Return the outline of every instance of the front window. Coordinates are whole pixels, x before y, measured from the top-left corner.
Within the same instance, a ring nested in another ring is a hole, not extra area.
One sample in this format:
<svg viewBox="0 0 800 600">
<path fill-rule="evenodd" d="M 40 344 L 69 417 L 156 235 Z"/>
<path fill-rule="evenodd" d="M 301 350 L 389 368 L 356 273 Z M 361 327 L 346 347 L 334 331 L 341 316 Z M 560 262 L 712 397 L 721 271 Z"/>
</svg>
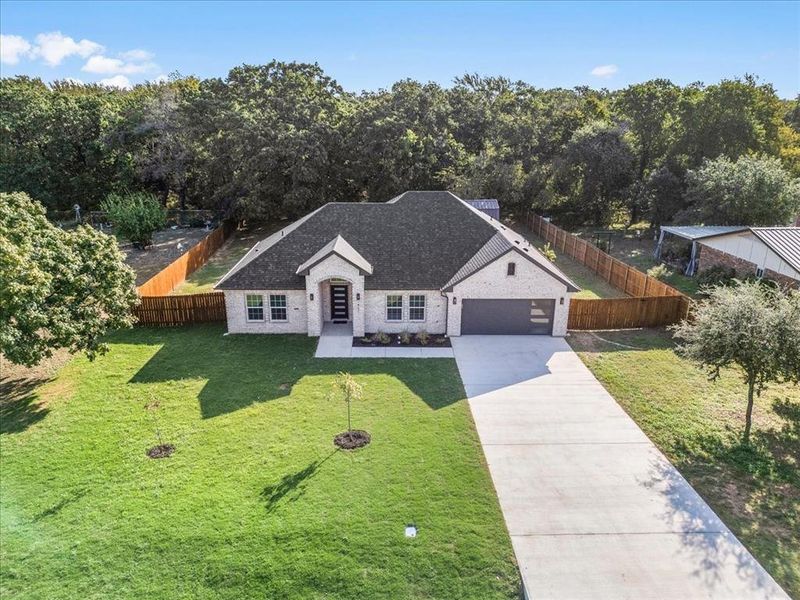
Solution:
<svg viewBox="0 0 800 600">
<path fill-rule="evenodd" d="M 264 321 L 264 300 L 262 295 L 248 294 L 246 297 L 247 321 Z"/>
<path fill-rule="evenodd" d="M 386 319 L 388 321 L 402 321 L 403 299 L 402 295 L 387 295 L 386 306 L 387 306 Z"/>
<path fill-rule="evenodd" d="M 409 300 L 409 319 L 412 321 L 424 321 L 425 317 L 426 297 L 423 295 L 410 295 Z"/>
<path fill-rule="evenodd" d="M 272 321 L 287 321 L 287 306 L 286 295 L 280 294 L 282 295 L 270 295 L 270 317 Z"/>
</svg>

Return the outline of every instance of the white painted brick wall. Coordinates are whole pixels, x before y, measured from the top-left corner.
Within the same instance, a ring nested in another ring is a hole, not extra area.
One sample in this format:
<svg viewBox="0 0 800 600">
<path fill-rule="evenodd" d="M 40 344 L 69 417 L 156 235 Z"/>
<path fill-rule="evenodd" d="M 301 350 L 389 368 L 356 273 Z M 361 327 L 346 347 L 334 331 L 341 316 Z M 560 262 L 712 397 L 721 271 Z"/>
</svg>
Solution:
<svg viewBox="0 0 800 600">
<path fill-rule="evenodd" d="M 379 331 L 387 333 L 399 333 L 406 330 L 413 333 L 424 330 L 430 333 L 445 333 L 445 326 L 447 307 L 446 300 L 439 290 L 367 290 L 365 310 L 366 319 L 365 328 L 367 332 L 373 333 Z M 426 296 L 426 318 L 424 322 L 410 321 L 409 316 L 409 298 L 411 294 L 416 295 L 421 294 Z M 403 321 L 386 321 L 386 295 L 403 295 Z"/>
<path fill-rule="evenodd" d="M 491 263 L 455 286 L 452 292 L 448 292 L 448 335 L 456 336 L 461 334 L 461 309 L 463 299 L 537 299 L 555 298 L 555 308 L 553 336 L 565 336 L 567 329 L 567 319 L 571 294 L 567 292 L 566 285 L 560 282 L 539 267 L 515 252 L 511 252 Z M 506 275 L 508 262 L 516 262 L 516 275 L 511 276 Z M 452 304 L 453 295 L 457 298 L 457 305 Z M 561 297 L 565 298 L 563 306 L 558 303 Z"/>
<path fill-rule="evenodd" d="M 305 333 L 307 329 L 306 297 L 304 290 L 250 290 L 246 291 L 234 290 L 224 290 L 227 316 L 228 333 L 266 333 L 270 334 L 283 333 Z M 264 310 L 265 322 L 247 322 L 246 299 L 247 294 L 259 294 L 264 296 Z M 269 294 L 285 294 L 287 298 L 287 322 L 270 322 Z"/>
</svg>

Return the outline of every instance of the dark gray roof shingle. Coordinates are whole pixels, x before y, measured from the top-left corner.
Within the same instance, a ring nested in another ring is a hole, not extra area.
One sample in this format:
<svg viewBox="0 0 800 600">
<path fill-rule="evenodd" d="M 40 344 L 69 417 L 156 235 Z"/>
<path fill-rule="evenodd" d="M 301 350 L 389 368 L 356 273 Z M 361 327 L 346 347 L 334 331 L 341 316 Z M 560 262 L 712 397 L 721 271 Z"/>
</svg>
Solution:
<svg viewBox="0 0 800 600">
<path fill-rule="evenodd" d="M 307 216 L 299 226 L 295 224 L 259 244 L 217 285 L 217 289 L 305 289 L 304 277 L 296 274 L 297 268 L 339 234 L 373 267 L 373 274 L 365 278 L 365 289 L 439 289 L 498 232 L 491 224 L 476 216 L 476 212 L 451 193 L 443 191 L 413 191 L 405 193 L 386 203 L 330 203 Z"/>
</svg>

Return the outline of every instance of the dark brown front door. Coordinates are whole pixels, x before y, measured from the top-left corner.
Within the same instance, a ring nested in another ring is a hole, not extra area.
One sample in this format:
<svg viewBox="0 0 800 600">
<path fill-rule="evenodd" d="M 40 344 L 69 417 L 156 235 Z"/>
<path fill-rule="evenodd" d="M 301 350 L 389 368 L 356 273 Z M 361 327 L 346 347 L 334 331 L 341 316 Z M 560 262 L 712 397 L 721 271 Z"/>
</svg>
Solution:
<svg viewBox="0 0 800 600">
<path fill-rule="evenodd" d="M 332 285 L 330 286 L 331 300 L 331 317 L 334 322 L 346 322 L 349 318 L 348 289 L 346 285 Z"/>
</svg>

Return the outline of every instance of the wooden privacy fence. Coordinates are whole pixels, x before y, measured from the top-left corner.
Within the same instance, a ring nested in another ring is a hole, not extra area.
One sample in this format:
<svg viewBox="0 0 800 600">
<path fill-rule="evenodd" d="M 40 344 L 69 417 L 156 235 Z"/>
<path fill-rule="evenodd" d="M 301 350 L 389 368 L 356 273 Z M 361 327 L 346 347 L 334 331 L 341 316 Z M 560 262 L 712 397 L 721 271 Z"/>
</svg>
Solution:
<svg viewBox="0 0 800 600">
<path fill-rule="evenodd" d="M 222 225 L 214 230 L 201 241 L 162 270 L 137 288 L 139 295 L 152 297 L 163 296 L 171 292 L 186 279 L 186 277 L 205 264 L 208 260 L 225 241 L 236 228 L 235 221 L 224 221 Z"/>
<path fill-rule="evenodd" d="M 140 298 L 141 303 L 134 308 L 134 314 L 137 319 L 137 325 L 150 326 L 176 326 L 196 323 L 222 321 L 226 321 L 226 314 L 224 294 L 220 292 L 187 295 L 165 296 L 144 296 Z"/>
<path fill-rule="evenodd" d="M 647 297 L 638 297 L 603 299 L 572 299 L 569 306 L 568 329 L 577 330 L 619 329 L 643 327 L 654 327 L 676 323 L 686 317 L 688 308 L 688 299 L 680 296 L 649 296 Z"/>
<path fill-rule="evenodd" d="M 550 243 L 555 251 L 564 253 L 592 270 L 631 298 L 573 299 L 570 303 L 568 329 L 610 329 L 659 326 L 676 323 L 687 317 L 691 303 L 690 298 L 674 288 L 605 253 L 594 245 L 550 223 L 538 215 L 529 212 L 527 226 L 541 238 Z"/>
</svg>

